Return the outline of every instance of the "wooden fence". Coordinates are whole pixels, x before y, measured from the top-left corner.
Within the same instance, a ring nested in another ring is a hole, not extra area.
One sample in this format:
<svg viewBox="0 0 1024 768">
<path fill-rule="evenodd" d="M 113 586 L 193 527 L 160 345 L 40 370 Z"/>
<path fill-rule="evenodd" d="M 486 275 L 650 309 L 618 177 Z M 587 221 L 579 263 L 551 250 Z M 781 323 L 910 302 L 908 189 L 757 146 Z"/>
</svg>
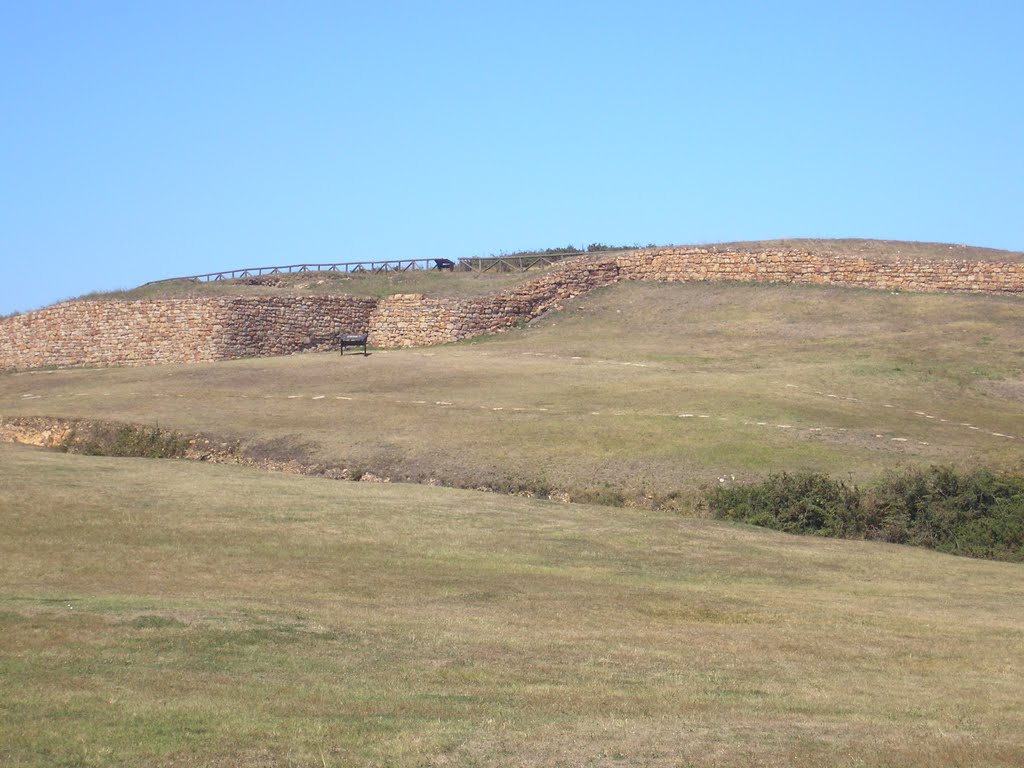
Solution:
<svg viewBox="0 0 1024 768">
<path fill-rule="evenodd" d="M 149 285 L 175 281 L 211 282 L 256 276 L 309 272 L 378 273 L 401 272 L 422 269 L 440 269 L 442 264 L 449 264 L 448 259 L 434 258 L 379 260 L 314 264 L 297 264 L 277 266 L 254 267 L 155 280 L 144 284 Z M 563 252 L 464 258 L 455 263 L 455 269 L 460 271 L 491 272 L 525 271 L 545 267 L 569 257 L 588 255 L 584 250 Z"/>
<path fill-rule="evenodd" d="M 379 273 L 392 272 L 403 272 L 415 269 L 430 269 L 436 267 L 436 259 L 403 259 L 399 260 L 389 260 L 311 264 L 298 264 L 278 266 L 254 267 L 155 280 L 144 285 L 151 285 L 166 282 L 183 280 L 199 282 L 211 282 L 232 279 L 267 275 L 325 271 L 330 272 L 358 273 L 363 272 Z"/>
</svg>

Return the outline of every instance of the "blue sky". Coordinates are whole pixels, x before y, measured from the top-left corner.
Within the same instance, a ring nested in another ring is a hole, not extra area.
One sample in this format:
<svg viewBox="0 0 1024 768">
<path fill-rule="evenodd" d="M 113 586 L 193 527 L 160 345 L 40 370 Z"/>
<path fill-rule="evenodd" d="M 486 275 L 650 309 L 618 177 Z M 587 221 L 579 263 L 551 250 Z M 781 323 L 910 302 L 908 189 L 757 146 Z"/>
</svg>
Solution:
<svg viewBox="0 0 1024 768">
<path fill-rule="evenodd" d="M 694 243 L 784 237 L 861 237 L 951 242 L 1024 251 L 1024 4 L 1017 2 L 585 2 L 123 2 L 0 1 L 0 313 L 27 310 L 90 291 L 129 287 L 164 277 L 267 264 L 466 256 L 573 244 Z"/>
</svg>

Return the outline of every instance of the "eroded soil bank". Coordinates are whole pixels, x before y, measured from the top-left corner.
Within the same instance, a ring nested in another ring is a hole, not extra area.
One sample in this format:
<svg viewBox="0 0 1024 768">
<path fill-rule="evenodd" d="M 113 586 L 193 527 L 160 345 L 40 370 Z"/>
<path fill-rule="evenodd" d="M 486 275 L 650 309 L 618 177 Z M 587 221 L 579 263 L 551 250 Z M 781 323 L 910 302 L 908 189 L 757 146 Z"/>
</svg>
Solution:
<svg viewBox="0 0 1024 768">
<path fill-rule="evenodd" d="M 178 459 L 244 466 L 263 470 L 349 481 L 391 483 L 392 479 L 362 467 L 310 462 L 287 456 L 261 445 L 246 449 L 238 442 L 201 434 L 189 434 L 153 427 L 99 420 L 36 416 L 32 417 L 0 416 L 0 442 L 11 443 L 85 455 L 148 458 Z M 469 489 L 488 492 L 503 492 L 526 497 L 542 497 L 569 504 L 574 500 L 568 492 L 546 489 L 542 492 L 527 488 L 509 489 L 467 485 Z M 650 498 L 623 501 L 624 506 L 652 506 Z"/>
</svg>

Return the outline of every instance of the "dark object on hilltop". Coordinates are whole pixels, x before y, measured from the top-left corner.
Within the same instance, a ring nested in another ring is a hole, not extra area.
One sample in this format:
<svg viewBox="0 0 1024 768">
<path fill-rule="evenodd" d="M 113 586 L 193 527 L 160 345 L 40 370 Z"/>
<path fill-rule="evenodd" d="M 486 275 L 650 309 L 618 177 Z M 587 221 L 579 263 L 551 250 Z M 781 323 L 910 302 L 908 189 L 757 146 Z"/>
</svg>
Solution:
<svg viewBox="0 0 1024 768">
<path fill-rule="evenodd" d="M 435 269 L 440 270 L 454 271 L 455 264 L 452 260 L 445 258 L 438 258 L 434 259 L 435 265 Z"/>
<path fill-rule="evenodd" d="M 368 334 L 345 334 L 340 337 L 339 352 L 342 356 L 345 347 L 355 347 L 362 346 L 363 350 L 363 355 L 367 356 L 367 342 Z"/>
</svg>

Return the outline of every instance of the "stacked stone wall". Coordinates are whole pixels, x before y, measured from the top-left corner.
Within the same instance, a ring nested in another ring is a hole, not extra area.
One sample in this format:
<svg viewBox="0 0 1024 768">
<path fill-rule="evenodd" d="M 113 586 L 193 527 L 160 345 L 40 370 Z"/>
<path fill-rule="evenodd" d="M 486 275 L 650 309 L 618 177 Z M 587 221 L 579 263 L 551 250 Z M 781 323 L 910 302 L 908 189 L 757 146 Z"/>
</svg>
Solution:
<svg viewBox="0 0 1024 768">
<path fill-rule="evenodd" d="M 0 323 L 0 368 L 26 369 L 44 367 L 131 365 L 201 362 L 242 357 L 277 355 L 310 349 L 321 350 L 333 347 L 341 333 L 363 333 L 368 331 L 370 314 L 378 301 L 373 298 L 338 296 L 246 298 L 242 297 L 127 301 L 110 300 L 66 302 L 38 311 L 10 317 Z"/>
<path fill-rule="evenodd" d="M 440 344 L 500 331 L 536 317 L 570 299 L 621 279 L 664 281 L 751 281 L 855 286 L 883 290 L 1024 293 L 1024 263 L 984 261 L 881 261 L 820 255 L 802 251 L 718 252 L 697 248 L 642 249 L 615 256 L 593 256 L 563 261 L 536 279 L 486 297 L 464 299 L 405 294 L 380 299 L 354 296 L 230 297 L 127 301 L 75 301 L 0 320 L 0 369 L 197 362 L 333 349 L 343 333 L 369 333 L 369 344 L 384 348 Z"/>
<path fill-rule="evenodd" d="M 559 264 L 539 278 L 519 286 L 484 297 L 468 299 L 437 298 L 414 294 L 398 295 L 383 299 L 371 316 L 369 341 L 373 346 L 386 347 L 418 346 L 446 343 L 489 333 L 495 333 L 536 317 L 570 299 L 594 289 L 612 284 L 618 280 L 618 267 L 613 258 L 582 258 Z"/>
<path fill-rule="evenodd" d="M 282 355 L 302 351 L 324 351 L 338 348 L 339 337 L 343 334 L 368 333 L 371 319 L 379 300 L 374 297 L 338 296 L 274 297 L 265 298 L 257 297 L 233 298 L 223 303 L 220 314 L 224 319 L 218 344 L 219 359 Z"/>
<path fill-rule="evenodd" d="M 821 255 L 799 251 L 745 253 L 721 252 L 689 248 L 664 248 L 638 251 L 620 256 L 617 260 L 622 279 L 666 281 L 746 281 L 855 286 L 874 289 L 931 292 L 955 292 L 1024 293 L 1024 263 L 956 260 L 940 261 L 897 260 L 889 262 Z"/>
<path fill-rule="evenodd" d="M 73 301 L 5 319 L 0 330 L 0 368 L 33 368 L 49 366 L 104 365 L 203 361 L 217 359 L 218 351 L 214 341 L 220 319 L 216 302 L 197 299 L 130 301 Z"/>
</svg>

